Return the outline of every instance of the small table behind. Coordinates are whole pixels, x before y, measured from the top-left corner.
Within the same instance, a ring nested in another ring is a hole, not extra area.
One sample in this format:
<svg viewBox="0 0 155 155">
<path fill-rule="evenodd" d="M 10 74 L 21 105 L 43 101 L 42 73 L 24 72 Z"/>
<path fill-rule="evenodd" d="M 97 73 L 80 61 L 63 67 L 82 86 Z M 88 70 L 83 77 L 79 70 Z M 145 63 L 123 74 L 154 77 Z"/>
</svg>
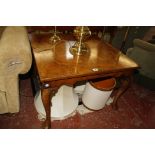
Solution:
<svg viewBox="0 0 155 155">
<path fill-rule="evenodd" d="M 51 108 L 51 99 L 62 85 L 66 85 L 73 86 L 80 81 L 91 80 L 99 78 L 103 78 L 110 77 L 120 78 L 121 86 L 118 90 L 114 98 L 112 105 L 115 109 L 118 107 L 117 100 L 121 95 L 128 87 L 130 82 L 131 76 L 133 72 L 138 66 L 136 63 L 123 54 L 118 50 L 114 48 L 110 45 L 98 39 L 90 38 L 86 43 L 89 48 L 89 52 L 84 55 L 80 56 L 75 56 L 70 53 L 69 48 L 73 45 L 75 41 L 73 37 L 69 36 L 61 36 L 62 40 L 57 43 L 53 45 L 49 42 L 50 34 L 33 34 L 31 37 L 31 42 L 33 53 L 35 65 L 40 82 L 41 92 L 42 99 L 46 114 L 46 119 L 43 125 L 44 128 L 51 128 L 51 122 L 50 118 Z"/>
</svg>

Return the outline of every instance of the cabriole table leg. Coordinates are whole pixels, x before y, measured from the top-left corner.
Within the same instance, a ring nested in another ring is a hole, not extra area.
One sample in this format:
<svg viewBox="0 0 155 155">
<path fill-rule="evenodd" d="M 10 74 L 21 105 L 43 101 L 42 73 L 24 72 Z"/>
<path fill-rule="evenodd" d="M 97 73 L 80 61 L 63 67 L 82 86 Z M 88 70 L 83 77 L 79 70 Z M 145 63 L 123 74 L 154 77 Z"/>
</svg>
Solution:
<svg viewBox="0 0 155 155">
<path fill-rule="evenodd" d="M 41 90 L 41 94 L 42 100 L 46 114 L 46 119 L 43 124 L 43 128 L 51 128 L 51 120 L 50 116 L 51 108 L 51 92 L 50 88 L 42 88 Z"/>
<path fill-rule="evenodd" d="M 132 80 L 132 76 L 128 76 L 130 77 L 124 77 L 120 79 L 120 83 L 121 85 L 114 97 L 114 99 L 112 105 L 113 109 L 117 110 L 118 108 L 118 102 L 117 102 L 119 98 L 128 88 Z"/>
</svg>

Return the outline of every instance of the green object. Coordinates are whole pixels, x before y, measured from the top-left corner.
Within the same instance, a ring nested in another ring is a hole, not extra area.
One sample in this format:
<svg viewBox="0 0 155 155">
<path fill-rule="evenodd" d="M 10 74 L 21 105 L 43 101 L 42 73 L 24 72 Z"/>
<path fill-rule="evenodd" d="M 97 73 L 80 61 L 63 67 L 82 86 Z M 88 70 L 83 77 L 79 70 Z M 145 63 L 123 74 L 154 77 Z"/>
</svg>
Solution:
<svg viewBox="0 0 155 155">
<path fill-rule="evenodd" d="M 136 78 L 139 83 L 144 85 L 144 86 L 149 88 L 151 89 L 155 89 L 155 44 L 152 44 L 142 40 L 138 39 L 134 39 L 133 43 L 134 45 L 134 47 L 128 49 L 126 54 L 137 63 L 139 64 L 140 68 L 139 70 L 138 68 L 138 74 L 136 74 Z"/>
</svg>

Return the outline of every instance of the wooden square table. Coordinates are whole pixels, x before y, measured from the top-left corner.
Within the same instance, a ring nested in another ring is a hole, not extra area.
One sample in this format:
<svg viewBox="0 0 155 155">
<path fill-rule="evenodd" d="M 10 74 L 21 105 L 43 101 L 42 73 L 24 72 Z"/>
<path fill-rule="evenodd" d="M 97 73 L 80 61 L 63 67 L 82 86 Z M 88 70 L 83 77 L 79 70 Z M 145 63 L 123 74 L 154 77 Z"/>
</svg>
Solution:
<svg viewBox="0 0 155 155">
<path fill-rule="evenodd" d="M 110 45 L 98 39 L 91 38 L 85 42 L 89 48 L 89 52 L 83 55 L 79 56 L 72 55 L 68 49 L 75 43 L 74 37 L 65 35 L 61 36 L 62 40 L 55 44 L 51 44 L 49 40 L 51 36 L 50 34 L 33 34 L 31 37 L 31 44 L 33 52 L 35 66 L 39 78 L 41 90 L 41 95 L 46 114 L 46 119 L 43 124 L 43 128 L 51 128 L 51 122 L 50 118 L 51 108 L 51 99 L 62 85 L 66 85 L 73 86 L 80 81 L 91 80 L 99 78 L 112 78 L 110 77 L 120 78 L 121 86 L 118 90 L 114 98 L 112 105 L 115 108 L 117 108 L 117 100 L 120 96 L 127 88 L 129 85 L 132 73 L 138 66 L 136 63 L 118 50 L 114 48 Z"/>
</svg>

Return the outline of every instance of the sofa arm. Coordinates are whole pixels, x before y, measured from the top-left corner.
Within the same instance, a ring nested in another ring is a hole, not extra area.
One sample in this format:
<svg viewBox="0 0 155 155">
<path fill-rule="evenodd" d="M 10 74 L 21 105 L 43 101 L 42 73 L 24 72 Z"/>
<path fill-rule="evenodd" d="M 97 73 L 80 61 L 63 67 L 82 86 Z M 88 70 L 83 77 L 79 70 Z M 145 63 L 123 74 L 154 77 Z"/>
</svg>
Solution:
<svg viewBox="0 0 155 155">
<path fill-rule="evenodd" d="M 134 39 L 133 43 L 134 45 L 134 47 L 138 47 L 151 52 L 155 52 L 155 45 L 139 39 Z"/>
<path fill-rule="evenodd" d="M 10 26 L 5 29 L 2 35 L 0 42 L 0 61 L 4 64 L 6 64 L 4 68 L 4 69 L 8 67 L 12 68 L 16 66 L 20 66 L 18 70 L 19 72 L 19 74 L 24 74 L 29 71 L 30 68 L 32 63 L 32 57 L 30 43 L 29 41 L 27 32 L 25 27 L 19 27 L 21 26 L 15 27 Z"/>
<path fill-rule="evenodd" d="M 152 46 L 151 46 L 148 51 L 147 47 L 149 43 L 144 45 L 141 44 L 142 42 L 137 39 L 136 42 L 134 43 L 136 43 L 134 47 L 129 49 L 128 49 L 126 54 L 137 63 L 138 63 L 140 67 L 139 72 L 144 76 L 148 77 L 152 79 L 155 79 L 155 60 L 154 62 L 155 54 L 155 50 L 154 48 L 154 52 Z M 138 43 L 137 41 L 138 40 Z"/>
<path fill-rule="evenodd" d="M 30 69 L 32 64 L 32 56 L 31 49 L 27 50 L 28 51 L 24 50 L 26 51 L 21 51 L 21 53 L 22 57 L 21 57 L 20 61 L 16 61 L 15 64 L 18 65 L 16 64 L 21 64 L 21 69 L 19 73 L 19 74 L 23 74 L 27 73 Z"/>
</svg>

